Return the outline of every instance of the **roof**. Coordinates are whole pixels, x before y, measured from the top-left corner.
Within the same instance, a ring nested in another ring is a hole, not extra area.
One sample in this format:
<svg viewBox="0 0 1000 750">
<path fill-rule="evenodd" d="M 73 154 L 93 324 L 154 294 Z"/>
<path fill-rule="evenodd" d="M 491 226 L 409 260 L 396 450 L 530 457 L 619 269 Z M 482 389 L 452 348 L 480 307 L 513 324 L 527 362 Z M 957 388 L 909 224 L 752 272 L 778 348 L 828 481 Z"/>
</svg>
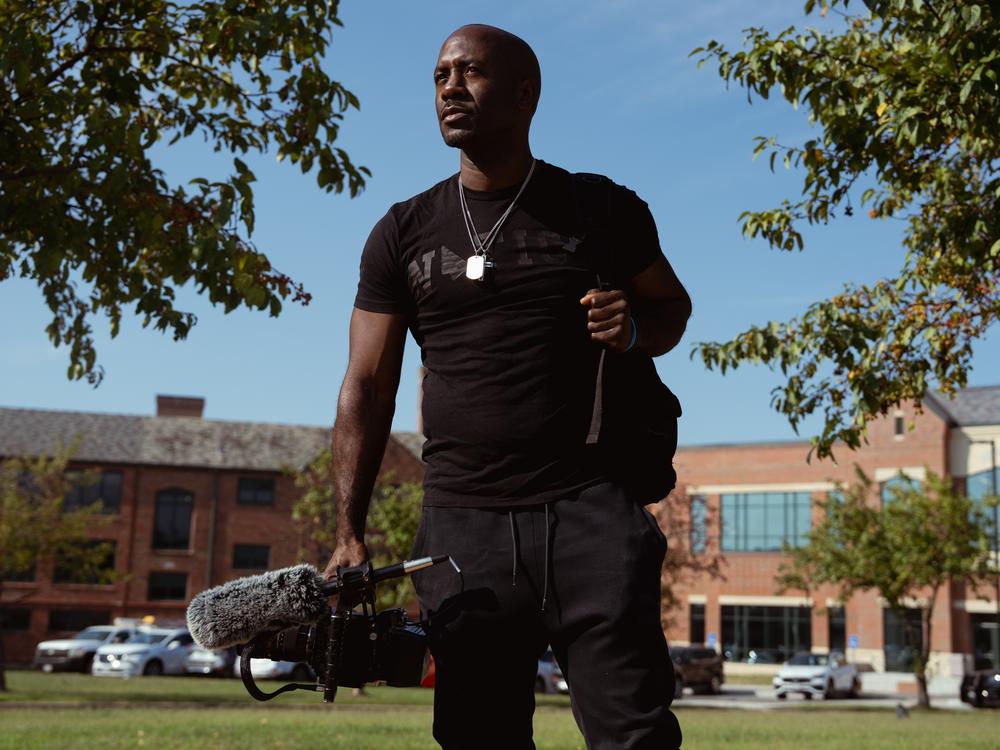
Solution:
<svg viewBox="0 0 1000 750">
<path fill-rule="evenodd" d="M 937 391 L 928 391 L 925 401 L 940 410 L 951 423 L 957 426 L 1000 425 L 1000 386 L 968 387 L 959 391 L 952 398 Z"/>
<path fill-rule="evenodd" d="M 146 416 L 9 408 L 0 408 L 0 456 L 49 455 L 58 444 L 80 440 L 72 458 L 77 461 L 88 462 L 278 471 L 303 466 L 330 444 L 331 428 L 295 425 L 211 420 L 198 417 Z M 421 439 L 412 433 L 393 433 L 391 437 L 419 460 Z"/>
</svg>

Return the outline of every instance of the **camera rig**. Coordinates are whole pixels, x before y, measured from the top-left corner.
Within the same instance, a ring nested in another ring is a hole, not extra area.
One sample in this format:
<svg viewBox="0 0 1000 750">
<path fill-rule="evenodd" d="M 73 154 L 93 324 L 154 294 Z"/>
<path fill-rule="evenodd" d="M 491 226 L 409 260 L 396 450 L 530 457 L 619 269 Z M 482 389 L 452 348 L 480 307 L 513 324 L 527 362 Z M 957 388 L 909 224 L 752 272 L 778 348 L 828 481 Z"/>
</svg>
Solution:
<svg viewBox="0 0 1000 750">
<path fill-rule="evenodd" d="M 261 633 L 240 649 L 240 673 L 243 684 L 252 697 L 260 701 L 270 700 L 280 694 L 294 690 L 322 691 L 324 703 L 334 702 L 338 686 L 355 687 L 377 682 L 399 687 L 419 685 L 425 664 L 427 638 L 423 625 L 407 618 L 404 610 L 397 608 L 375 612 L 375 586 L 379 582 L 415 572 L 448 560 L 457 573 L 461 572 L 454 560 L 444 555 L 407 561 L 376 569 L 368 562 L 352 567 L 338 567 L 335 579 L 323 585 L 322 592 L 328 596 L 337 596 L 336 606 L 314 623 Z M 271 692 L 263 692 L 254 680 L 251 670 L 251 658 L 261 658 L 308 663 L 316 676 L 316 683 L 288 683 Z"/>
</svg>

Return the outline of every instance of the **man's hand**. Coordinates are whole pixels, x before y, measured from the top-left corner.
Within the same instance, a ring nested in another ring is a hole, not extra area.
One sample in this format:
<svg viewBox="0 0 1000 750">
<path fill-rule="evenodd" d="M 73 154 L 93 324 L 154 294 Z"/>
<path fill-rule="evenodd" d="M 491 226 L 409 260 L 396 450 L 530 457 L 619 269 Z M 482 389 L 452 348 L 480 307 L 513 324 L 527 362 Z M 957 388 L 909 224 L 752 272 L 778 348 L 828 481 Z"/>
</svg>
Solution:
<svg viewBox="0 0 1000 750">
<path fill-rule="evenodd" d="M 592 340 L 606 346 L 613 351 L 624 352 L 628 348 L 632 335 L 631 308 L 624 291 L 618 290 L 602 291 L 598 289 L 591 289 L 580 301 L 581 305 L 588 306 L 588 329 L 591 333 Z"/>
<path fill-rule="evenodd" d="M 329 581 L 336 578 L 337 567 L 353 567 L 369 560 L 369 554 L 365 544 L 361 541 L 356 540 L 342 541 L 338 544 L 323 574 L 324 581 Z"/>
</svg>

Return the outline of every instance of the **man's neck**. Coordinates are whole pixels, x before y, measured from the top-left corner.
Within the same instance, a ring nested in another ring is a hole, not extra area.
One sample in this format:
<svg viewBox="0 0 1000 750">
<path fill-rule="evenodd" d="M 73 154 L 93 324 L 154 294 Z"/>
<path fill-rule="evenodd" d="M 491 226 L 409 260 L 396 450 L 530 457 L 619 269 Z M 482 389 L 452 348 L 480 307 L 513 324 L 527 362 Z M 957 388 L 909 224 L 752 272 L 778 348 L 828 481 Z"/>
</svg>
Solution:
<svg viewBox="0 0 1000 750">
<path fill-rule="evenodd" d="M 470 190 L 489 191 L 502 189 L 520 184 L 528 174 L 534 159 L 526 144 L 523 148 L 510 151 L 499 157 L 493 157 L 481 155 L 471 155 L 464 151 L 461 153 L 460 172 L 462 184 Z"/>
</svg>

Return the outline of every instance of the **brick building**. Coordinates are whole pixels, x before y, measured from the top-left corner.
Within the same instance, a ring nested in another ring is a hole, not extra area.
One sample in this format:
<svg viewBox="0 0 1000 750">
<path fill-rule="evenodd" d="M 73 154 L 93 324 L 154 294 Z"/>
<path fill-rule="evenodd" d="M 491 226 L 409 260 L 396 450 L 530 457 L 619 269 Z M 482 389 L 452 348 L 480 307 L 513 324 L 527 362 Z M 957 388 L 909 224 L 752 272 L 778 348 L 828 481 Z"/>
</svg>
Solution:
<svg viewBox="0 0 1000 750">
<path fill-rule="evenodd" d="M 205 420 L 202 399 L 158 397 L 156 416 L 130 416 L 0 408 L 0 457 L 50 452 L 54 442 L 80 436 L 76 465 L 101 471 L 100 494 L 111 499 L 112 523 L 95 531 L 95 537 L 115 542 L 115 568 L 128 578 L 109 587 L 54 581 L 51 562 L 39 565 L 29 581 L 4 581 L 4 600 L 27 597 L 8 610 L 5 640 L 11 662 L 29 660 L 35 642 L 118 616 L 154 615 L 162 620 L 180 620 L 191 594 L 229 579 L 294 563 L 299 543 L 289 514 L 297 493 L 286 469 L 302 466 L 330 442 L 328 428 Z M 709 642 L 728 656 L 727 671 L 774 669 L 766 663 L 799 649 L 843 648 L 852 660 L 869 663 L 877 670 L 901 668 L 906 660 L 908 626 L 919 613 L 920 600 L 904 613 L 886 610 L 875 595 L 857 595 L 842 608 L 835 606 L 833 590 L 779 595 L 774 584 L 782 542 L 800 542 L 820 512 L 816 502 L 853 479 L 855 463 L 885 492 L 896 481 L 921 481 L 927 470 L 950 477 L 973 498 L 990 494 L 991 442 L 1000 443 L 1000 387 L 966 389 L 952 401 L 929 392 L 922 413 L 907 406 L 870 426 L 869 444 L 857 452 L 837 451 L 840 463 L 807 461 L 807 442 L 755 443 L 680 447 L 675 460 L 679 475 L 678 500 L 691 511 L 693 549 L 700 554 L 722 554 L 724 578 L 698 577 L 675 589 L 684 607 L 675 613 L 668 635 L 672 643 Z M 937 603 L 933 639 L 933 668 L 940 674 L 957 674 L 999 652 L 994 601 L 954 586 Z M 414 433 L 393 433 L 382 466 L 401 481 L 419 480 L 424 472 L 419 457 L 422 438 Z"/>
<path fill-rule="evenodd" d="M 957 487 L 976 499 L 990 494 L 991 442 L 1000 444 L 1000 387 L 965 389 L 952 400 L 933 393 L 927 395 L 922 413 L 907 406 L 869 426 L 869 444 L 858 451 L 835 451 L 839 462 L 807 460 L 808 442 L 736 444 L 681 447 L 676 456 L 681 504 L 691 507 L 691 550 L 723 555 L 722 579 L 700 576 L 676 592 L 685 609 L 675 613 L 669 637 L 673 643 L 704 642 L 718 647 L 731 662 L 730 671 L 754 670 L 747 662 L 760 662 L 759 671 L 768 671 L 766 664 L 798 650 L 843 649 L 851 660 L 870 663 L 875 670 L 905 670 L 921 602 L 902 612 L 885 609 L 875 594 L 857 594 L 843 607 L 836 606 L 834 589 L 816 591 L 807 597 L 790 592 L 779 596 L 774 582 L 783 542 L 800 543 L 820 512 L 816 502 L 854 480 L 855 464 L 877 483 L 882 498 L 891 497 L 889 488 L 896 482 L 921 482 L 927 470 L 952 478 Z M 977 663 L 990 662 L 998 651 L 995 602 L 955 585 L 936 602 L 932 640 L 932 668 L 937 674 L 955 675 Z"/>
<path fill-rule="evenodd" d="M 291 508 L 299 493 L 287 471 L 303 467 L 330 443 L 330 429 L 301 426 L 203 420 L 203 399 L 158 396 L 156 417 L 0 408 L 0 457 L 49 454 L 56 443 L 78 440 L 73 466 L 98 472 L 101 481 L 71 493 L 66 502 L 84 504 L 99 494 L 112 520 L 92 531 L 93 538 L 113 542 L 115 570 L 125 577 L 107 586 L 70 582 L 53 570 L 53 561 L 40 561 L 33 572 L 3 582 L 6 622 L 4 640 L 9 663 L 30 662 L 37 641 L 69 634 L 91 624 L 106 624 L 114 617 L 155 616 L 159 622 L 183 621 L 187 602 L 194 593 L 236 577 L 296 563 L 300 540 L 291 521 Z M 393 433 L 381 467 L 399 481 L 421 481 L 424 469 L 419 457 L 421 440 L 413 433 Z"/>
</svg>

